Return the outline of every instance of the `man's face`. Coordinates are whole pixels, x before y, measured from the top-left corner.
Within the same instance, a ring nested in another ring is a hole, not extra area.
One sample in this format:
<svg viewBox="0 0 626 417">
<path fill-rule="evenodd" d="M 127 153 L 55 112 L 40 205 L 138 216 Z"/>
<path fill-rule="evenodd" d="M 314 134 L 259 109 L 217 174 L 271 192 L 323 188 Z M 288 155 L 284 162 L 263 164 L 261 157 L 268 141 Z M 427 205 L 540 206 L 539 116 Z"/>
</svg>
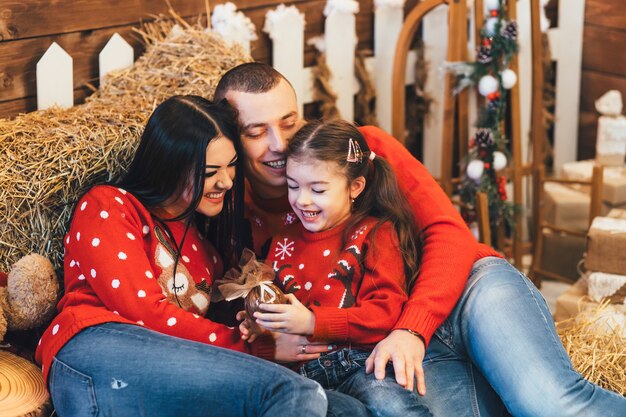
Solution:
<svg viewBox="0 0 626 417">
<path fill-rule="evenodd" d="M 277 86 L 265 93 L 251 93 L 236 91 L 229 91 L 226 95 L 226 99 L 239 111 L 239 121 L 242 128 L 241 138 L 244 151 L 246 155 L 246 176 L 250 183 L 252 192 L 263 198 L 275 198 L 286 194 L 285 161 L 284 152 L 288 142 L 302 125 L 302 121 L 298 112 L 296 96 L 292 88 L 284 79 Z"/>
</svg>

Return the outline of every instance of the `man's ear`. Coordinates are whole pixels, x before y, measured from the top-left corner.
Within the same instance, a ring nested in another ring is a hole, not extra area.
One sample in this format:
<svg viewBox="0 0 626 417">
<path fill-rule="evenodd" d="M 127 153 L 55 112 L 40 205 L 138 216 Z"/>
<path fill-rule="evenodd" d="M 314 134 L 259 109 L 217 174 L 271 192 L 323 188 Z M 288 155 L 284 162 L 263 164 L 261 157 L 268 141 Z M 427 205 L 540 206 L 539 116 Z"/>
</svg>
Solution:
<svg viewBox="0 0 626 417">
<path fill-rule="evenodd" d="M 366 180 L 363 176 L 359 176 L 351 182 L 350 187 L 350 195 L 351 199 L 356 199 L 363 191 L 366 185 Z"/>
</svg>

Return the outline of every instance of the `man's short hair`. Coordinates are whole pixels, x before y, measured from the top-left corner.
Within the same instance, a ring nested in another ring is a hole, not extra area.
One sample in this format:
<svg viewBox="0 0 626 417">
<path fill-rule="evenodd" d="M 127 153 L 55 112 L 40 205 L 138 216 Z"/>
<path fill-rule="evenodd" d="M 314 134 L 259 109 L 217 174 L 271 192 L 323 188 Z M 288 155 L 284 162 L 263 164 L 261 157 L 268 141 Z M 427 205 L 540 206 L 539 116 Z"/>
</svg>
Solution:
<svg viewBox="0 0 626 417">
<path fill-rule="evenodd" d="M 241 64 L 232 68 L 223 75 L 217 85 L 214 95 L 214 101 L 219 101 L 225 98 L 226 94 L 230 91 L 237 91 L 249 93 L 263 93 L 272 89 L 278 85 L 281 80 L 285 80 L 288 82 L 285 77 L 268 64 L 254 62 Z"/>
</svg>

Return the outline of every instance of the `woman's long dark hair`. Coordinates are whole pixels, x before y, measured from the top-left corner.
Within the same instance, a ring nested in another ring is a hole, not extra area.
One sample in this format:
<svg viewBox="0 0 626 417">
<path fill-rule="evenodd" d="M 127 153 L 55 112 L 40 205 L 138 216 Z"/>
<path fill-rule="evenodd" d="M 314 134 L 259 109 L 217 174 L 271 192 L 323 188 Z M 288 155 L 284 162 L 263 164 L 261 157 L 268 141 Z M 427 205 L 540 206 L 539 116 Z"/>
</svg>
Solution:
<svg viewBox="0 0 626 417">
<path fill-rule="evenodd" d="M 310 122 L 297 132 L 288 145 L 287 158 L 301 161 L 316 160 L 336 163 L 347 179 L 349 183 L 362 175 L 366 180 L 365 188 L 353 203 L 353 210 L 343 239 L 344 245 L 351 229 L 369 215 L 380 219 L 372 233 L 384 222 L 388 221 L 393 224 L 398 236 L 406 277 L 407 288 L 409 292 L 418 276 L 421 256 L 420 240 L 412 210 L 398 186 L 396 178 L 388 163 L 382 157 L 376 156 L 372 161 L 370 158 L 371 152 L 365 139 L 355 126 L 343 120 L 323 121 Z M 357 145 L 352 150 L 352 163 L 348 159 L 351 138 Z"/>
<path fill-rule="evenodd" d="M 237 155 L 242 155 L 236 112 L 225 103 L 214 103 L 199 96 L 190 95 L 170 97 L 159 105 L 150 116 L 133 159 L 127 172 L 117 185 L 131 193 L 148 209 L 160 209 L 169 202 L 178 200 L 185 191 L 192 187 L 192 200 L 188 207 L 174 218 L 162 219 L 155 215 L 155 219 L 167 228 L 166 222 L 184 220 L 190 222 L 194 219 L 200 231 L 205 233 L 227 263 L 235 259 L 241 251 L 233 241 L 233 237 L 241 236 L 241 229 L 243 218 L 243 174 L 241 162 L 243 158 L 238 159 L 233 187 L 225 194 L 223 211 L 212 219 L 195 213 L 203 194 L 206 163 L 206 149 L 210 142 L 221 135 L 233 142 Z"/>
</svg>

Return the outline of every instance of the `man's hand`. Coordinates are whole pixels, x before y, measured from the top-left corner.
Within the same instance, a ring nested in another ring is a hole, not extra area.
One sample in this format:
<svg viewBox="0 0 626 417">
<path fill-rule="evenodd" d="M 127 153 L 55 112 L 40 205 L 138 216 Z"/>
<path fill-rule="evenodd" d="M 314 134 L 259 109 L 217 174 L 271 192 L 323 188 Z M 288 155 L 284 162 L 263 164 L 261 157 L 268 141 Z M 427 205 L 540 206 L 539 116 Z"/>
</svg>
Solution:
<svg viewBox="0 0 626 417">
<path fill-rule="evenodd" d="M 376 379 L 385 379 L 385 369 L 388 362 L 392 359 L 394 368 L 396 381 L 408 390 L 413 390 L 414 384 L 414 375 L 417 380 L 417 390 L 420 395 L 425 395 L 426 391 L 422 362 L 425 355 L 425 346 L 423 340 L 419 337 L 405 330 L 398 329 L 393 331 L 384 339 L 378 343 L 371 354 L 366 361 L 366 373 L 370 373 L 374 371 Z"/>
<path fill-rule="evenodd" d="M 308 309 L 292 294 L 287 294 L 286 296 L 290 304 L 262 304 L 258 307 L 264 312 L 255 312 L 254 315 L 257 324 L 269 330 L 284 333 L 303 335 L 313 335 L 315 324 L 315 315 Z"/>
<path fill-rule="evenodd" d="M 281 362 L 292 362 L 313 360 L 319 358 L 320 353 L 325 353 L 330 351 L 336 349 L 336 346 L 327 344 L 311 344 L 305 336 L 287 334 L 276 332 L 272 334 L 275 340 L 275 360 Z"/>
</svg>

